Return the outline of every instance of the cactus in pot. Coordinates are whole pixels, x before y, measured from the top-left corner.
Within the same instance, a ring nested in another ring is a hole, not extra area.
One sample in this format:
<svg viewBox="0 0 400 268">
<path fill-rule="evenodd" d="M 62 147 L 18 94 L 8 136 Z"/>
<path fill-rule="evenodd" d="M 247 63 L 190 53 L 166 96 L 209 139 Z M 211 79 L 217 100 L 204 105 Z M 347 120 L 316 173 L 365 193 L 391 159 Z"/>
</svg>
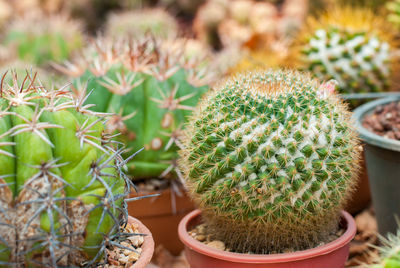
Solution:
<svg viewBox="0 0 400 268">
<path fill-rule="evenodd" d="M 344 6 L 346 7 L 337 7 L 316 18 L 309 18 L 307 25 L 298 38 L 294 48 L 294 61 L 297 67 L 312 72 L 317 78 L 325 80 L 334 79 L 338 81 L 340 93 L 362 93 L 386 91 L 394 87 L 399 61 L 399 57 L 394 53 L 396 49 L 395 32 L 389 23 L 383 18 L 374 14 L 372 10 L 367 8 Z"/>
<path fill-rule="evenodd" d="M 119 139 L 126 144 L 129 149 L 136 151 L 144 147 L 144 151 L 127 164 L 130 174 L 139 179 L 170 175 L 176 166 L 177 150 L 182 129 L 182 125 L 197 103 L 202 94 L 207 90 L 210 77 L 206 72 L 207 64 L 198 56 L 206 54 L 195 43 L 185 39 L 167 40 L 146 37 L 142 39 L 125 40 L 97 39 L 93 46 L 83 53 L 86 57 L 82 65 L 78 60 L 74 63 L 69 63 L 64 67 L 57 67 L 74 78 L 74 84 L 78 89 L 88 81 L 88 89 L 95 89 L 86 102 L 94 104 L 93 110 L 99 112 L 112 112 L 117 114 L 107 124 L 108 132 L 113 133 L 118 130 L 121 134 Z"/>
<path fill-rule="evenodd" d="M 84 102 L 87 96 L 81 95 L 75 96 L 65 88 L 57 90 L 49 89 L 37 84 L 37 74 L 28 74 L 20 84 L 16 72 L 12 74 L 12 82 L 8 83 L 7 73 L 2 77 L 0 92 L 0 235 L 0 267 L 56 267 L 69 265 L 83 265 L 88 266 L 100 261 L 108 245 L 120 245 L 113 238 L 125 236 L 119 226 L 124 225 L 127 217 L 126 206 L 124 199 L 130 191 L 130 182 L 121 170 L 125 163 L 120 155 L 122 148 L 105 131 L 104 123 L 105 115 L 88 110 Z"/>
<path fill-rule="evenodd" d="M 341 209 L 348 198 L 356 181 L 360 148 L 347 108 L 336 95 L 330 93 L 335 86 L 331 83 L 320 84 L 307 75 L 290 71 L 271 71 L 249 73 L 232 78 L 219 88 L 208 95 L 197 108 L 186 129 L 179 164 L 183 172 L 189 192 L 200 209 L 207 226 L 216 239 L 224 242 L 226 246 L 236 252 L 247 252 L 258 253 L 281 252 L 287 249 L 300 250 L 316 246 L 338 228 Z"/>
</svg>

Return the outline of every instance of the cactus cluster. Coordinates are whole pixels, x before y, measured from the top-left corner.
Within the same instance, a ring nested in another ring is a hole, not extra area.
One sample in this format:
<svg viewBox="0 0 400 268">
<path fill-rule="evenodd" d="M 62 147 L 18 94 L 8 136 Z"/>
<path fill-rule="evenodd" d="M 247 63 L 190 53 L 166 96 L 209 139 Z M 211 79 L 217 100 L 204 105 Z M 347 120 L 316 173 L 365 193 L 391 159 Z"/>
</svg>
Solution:
<svg viewBox="0 0 400 268">
<path fill-rule="evenodd" d="M 343 7 L 334 9 L 319 17 L 309 19 L 307 27 L 300 35 L 294 51 L 296 55 L 294 60 L 298 63 L 297 67 L 310 71 L 317 77 L 325 80 L 334 79 L 339 82 L 340 93 L 356 93 L 384 91 L 390 89 L 393 84 L 393 80 L 399 61 L 397 56 L 393 54 L 395 50 L 395 36 L 392 28 L 384 19 L 374 14 L 372 10 L 364 8 Z"/>
<path fill-rule="evenodd" d="M 137 179 L 171 176 L 176 168 L 177 151 L 183 124 L 191 113 L 202 94 L 209 89 L 207 85 L 211 78 L 208 74 L 214 74 L 207 71 L 208 66 L 203 60 L 206 54 L 194 43 L 185 39 L 165 40 L 149 38 L 126 40 L 97 39 L 95 43 L 82 54 L 86 56 L 83 61 L 77 60 L 58 67 L 64 72 L 74 78 L 74 84 L 78 90 L 88 82 L 87 88 L 94 90 L 86 102 L 96 104 L 93 110 L 99 112 L 111 112 L 117 114 L 106 123 L 109 133 L 120 132 L 119 140 L 125 143 L 130 150 L 136 151 L 144 147 L 144 151 L 127 164 L 130 175 Z"/>
<path fill-rule="evenodd" d="M 290 34 L 302 24 L 308 7 L 308 0 L 284 0 L 280 7 L 266 1 L 244 0 L 208 0 L 205 4 L 200 7 L 195 18 L 193 28 L 198 38 L 216 48 L 232 46 L 232 44 L 239 45 L 253 49 L 258 49 L 268 47 L 269 42 L 288 38 Z"/>
<path fill-rule="evenodd" d="M 247 73 L 228 80 L 225 85 L 210 93 L 199 105 L 187 127 L 183 141 L 184 149 L 180 151 L 181 157 L 179 165 L 183 171 L 189 192 L 202 211 L 205 222 L 215 236 L 235 252 L 247 252 L 260 253 L 281 252 L 287 249 L 299 250 L 315 246 L 326 239 L 329 234 L 337 230 L 340 211 L 348 198 L 356 181 L 360 148 L 347 108 L 335 94 L 330 93 L 334 87 L 333 83 L 320 84 L 308 76 L 297 72 L 268 70 L 264 72 Z"/>
<path fill-rule="evenodd" d="M 65 15 L 61 14 L 50 15 L 36 14 L 28 14 L 16 18 L 9 24 L 4 35 L 3 43 L 11 49 L 11 54 L 15 54 L 15 58 L 38 65 L 47 64 L 52 61 L 61 61 L 66 59 L 77 49 L 81 48 L 83 41 L 83 37 L 80 24 L 76 21 L 72 20 Z"/>
<path fill-rule="evenodd" d="M 29 72 L 21 84 L 16 74 L 12 73 L 12 83 L 6 83 L 8 78 L 2 77 L 0 92 L 0 267 L 49 267 L 79 265 L 90 265 L 96 262 L 100 262 L 106 248 L 112 239 L 115 246 L 119 245 L 114 238 L 123 236 L 120 226 L 124 224 L 127 216 L 124 199 L 130 192 L 130 180 L 120 171 L 125 163 L 120 155 L 122 148 L 105 132 L 104 115 L 89 110 L 85 103 L 86 95 L 75 96 L 66 88 L 51 91 L 36 83 L 37 75 Z"/>
<path fill-rule="evenodd" d="M 144 9 L 142 10 L 135 10 L 109 14 L 106 26 L 106 35 L 112 37 L 127 35 L 138 38 L 147 34 L 151 34 L 157 37 L 164 38 L 174 38 L 178 36 L 178 24 L 174 17 L 162 9 Z"/>
</svg>

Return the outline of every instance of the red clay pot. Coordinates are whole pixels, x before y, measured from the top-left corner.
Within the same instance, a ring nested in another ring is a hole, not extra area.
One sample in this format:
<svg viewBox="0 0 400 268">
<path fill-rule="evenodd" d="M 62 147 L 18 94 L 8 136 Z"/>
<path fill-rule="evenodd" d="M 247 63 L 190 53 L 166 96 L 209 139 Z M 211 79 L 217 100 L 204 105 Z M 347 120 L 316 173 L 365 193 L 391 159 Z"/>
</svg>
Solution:
<svg viewBox="0 0 400 268">
<path fill-rule="evenodd" d="M 354 237 L 356 232 L 356 227 L 355 222 L 351 215 L 343 210 L 342 215 L 342 223 L 346 230 L 342 236 L 334 241 L 315 248 L 291 253 L 273 254 L 266 255 L 233 253 L 215 249 L 207 246 L 191 237 L 187 231 L 201 222 L 201 210 L 195 210 L 183 218 L 179 225 L 179 236 L 181 240 L 185 245 L 185 253 L 191 268 L 202 268 L 206 267 L 221 268 L 250 268 L 254 267 L 259 268 L 263 267 L 268 268 L 338 268 L 344 267 L 346 261 L 348 257 L 350 242 Z"/>
<path fill-rule="evenodd" d="M 141 221 L 151 230 L 156 246 L 163 245 L 168 251 L 174 255 L 179 255 L 184 247 L 178 237 L 178 233 L 177 231 L 179 222 L 186 214 L 194 209 L 194 205 L 186 194 L 186 190 L 182 186 L 180 189 L 182 196 L 175 194 L 176 212 L 174 215 L 171 200 L 171 190 L 169 189 L 159 192 L 143 192 L 139 194 L 131 193 L 130 198 L 152 194 L 160 193 L 160 196 L 140 199 L 133 202 L 128 202 L 128 213 Z"/>
<path fill-rule="evenodd" d="M 146 234 L 148 235 L 144 237 L 144 241 L 142 245 L 142 251 L 139 258 L 134 264 L 129 267 L 134 268 L 143 268 L 147 266 L 150 262 L 152 258 L 154 251 L 154 241 L 152 235 L 152 234 L 149 230 L 142 222 L 137 219 L 130 216 L 129 215 L 128 222 L 131 223 L 136 223 L 138 226 L 138 231 L 141 233 Z"/>
</svg>

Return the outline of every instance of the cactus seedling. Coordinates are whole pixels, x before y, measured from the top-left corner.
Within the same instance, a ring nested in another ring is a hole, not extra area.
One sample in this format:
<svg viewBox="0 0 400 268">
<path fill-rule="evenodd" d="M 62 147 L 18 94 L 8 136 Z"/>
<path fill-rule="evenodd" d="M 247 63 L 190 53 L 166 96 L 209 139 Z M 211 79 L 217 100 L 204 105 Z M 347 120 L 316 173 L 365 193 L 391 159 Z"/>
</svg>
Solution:
<svg viewBox="0 0 400 268">
<path fill-rule="evenodd" d="M 181 153 L 180 166 L 183 171 L 190 194 L 201 209 L 207 225 L 215 236 L 235 252 L 252 252 L 257 253 L 280 252 L 286 249 L 300 250 L 315 246 L 324 241 L 329 234 L 337 230 L 340 211 L 353 188 L 358 167 L 359 146 L 355 131 L 352 126 L 348 110 L 335 94 L 330 93 L 335 86 L 331 83 L 320 84 L 306 75 L 295 72 L 280 70 L 250 73 L 238 76 L 227 81 L 225 85 L 210 93 L 199 106 L 188 124 Z"/>
<path fill-rule="evenodd" d="M 53 267 L 69 265 L 89 265 L 99 261 L 111 239 L 123 235 L 120 228 L 127 216 L 123 199 L 130 191 L 130 182 L 122 172 L 121 167 L 126 164 L 120 156 L 121 150 L 118 145 L 104 130 L 104 115 L 89 111 L 84 103 L 87 96 L 76 98 L 67 89 L 51 90 L 36 84 L 36 74 L 28 74 L 20 85 L 18 77 L 14 72 L 10 85 L 4 75 L 1 81 L 0 101 L 0 266 L 33 267 Z"/>
<path fill-rule="evenodd" d="M 391 88 L 398 63 L 398 57 L 392 54 L 395 50 L 394 33 L 390 25 L 382 18 L 374 14 L 372 10 L 361 8 L 344 7 L 334 9 L 317 18 L 309 18 L 307 27 L 299 36 L 296 50 L 298 67 L 312 72 L 317 77 L 325 80 L 334 79 L 339 82 L 340 93 L 355 93 L 384 91 Z"/>
<path fill-rule="evenodd" d="M 84 53 L 87 57 L 81 66 L 79 61 L 74 64 L 69 64 L 68 68 L 60 67 L 65 72 L 75 78 L 74 82 L 77 88 L 89 80 L 88 88 L 94 89 L 93 93 L 86 102 L 97 105 L 92 109 L 98 112 L 110 112 L 118 114 L 108 121 L 107 127 L 110 132 L 117 131 L 121 132 L 120 140 L 126 144 L 128 148 L 136 151 L 144 146 L 144 150 L 128 164 L 130 174 L 139 179 L 160 176 L 165 176 L 176 167 L 177 150 L 182 129 L 182 125 L 197 103 L 200 97 L 208 88 L 207 84 L 209 80 L 206 70 L 207 66 L 199 57 L 198 47 L 187 40 L 161 40 L 153 38 L 114 41 L 103 39 L 98 39 L 91 49 Z"/>
<path fill-rule="evenodd" d="M 4 39 L 6 45 L 13 48 L 18 59 L 38 65 L 42 65 L 51 61 L 61 61 L 67 59 L 75 49 L 79 49 L 82 45 L 83 39 L 80 24 L 64 15 L 59 14 L 57 15 L 48 15 L 44 16 L 34 15 L 26 15 L 21 17 L 17 17 L 7 28 Z"/>
</svg>

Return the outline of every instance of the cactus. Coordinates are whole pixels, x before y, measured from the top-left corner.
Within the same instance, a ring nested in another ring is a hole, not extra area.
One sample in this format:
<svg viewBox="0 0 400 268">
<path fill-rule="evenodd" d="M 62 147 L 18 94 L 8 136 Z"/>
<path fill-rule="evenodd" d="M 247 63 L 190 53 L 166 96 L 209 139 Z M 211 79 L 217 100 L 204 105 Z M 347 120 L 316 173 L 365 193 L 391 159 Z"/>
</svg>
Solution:
<svg viewBox="0 0 400 268">
<path fill-rule="evenodd" d="M 70 19 L 66 16 L 61 14 L 53 15 L 37 15 L 27 15 L 15 18 L 7 28 L 4 39 L 5 44 L 16 51 L 13 51 L 18 59 L 38 65 L 42 65 L 52 61 L 61 61 L 67 59 L 73 51 L 80 48 L 83 42 L 83 36 L 81 32 L 81 28 L 79 23 Z"/>
<path fill-rule="evenodd" d="M 360 267 L 383 268 L 400 268 L 400 230 L 397 230 L 397 234 L 389 233 L 387 237 L 388 238 L 380 237 L 382 246 L 377 247 L 380 256 L 378 256 L 372 265 L 364 265 Z"/>
<path fill-rule="evenodd" d="M 159 40 L 152 38 L 137 39 L 129 41 L 123 40 L 115 41 L 99 38 L 92 47 L 82 54 L 87 56 L 82 65 L 78 60 L 68 64 L 66 68 L 59 66 L 57 67 L 74 78 L 74 83 L 77 88 L 88 81 L 88 89 L 95 89 L 86 102 L 96 104 L 93 110 L 99 112 L 112 112 L 117 114 L 107 123 L 109 133 L 120 132 L 120 141 L 125 143 L 132 151 L 137 151 L 144 146 L 144 151 L 127 164 L 131 175 L 135 178 L 140 179 L 159 176 L 166 177 L 176 166 L 177 149 L 182 125 L 197 103 L 200 97 L 208 88 L 209 77 L 204 69 L 209 66 L 197 58 L 202 54 L 198 47 L 188 40 Z"/>
<path fill-rule="evenodd" d="M 392 54 L 395 50 L 393 29 L 384 19 L 374 14 L 372 10 L 364 8 L 353 8 L 348 7 L 336 8 L 317 18 L 309 18 L 307 27 L 300 35 L 296 44 L 294 60 L 299 68 L 311 71 L 317 77 L 324 80 L 334 79 L 339 82 L 339 89 L 341 93 L 352 93 L 375 92 L 388 90 L 394 85 L 393 81 L 399 58 Z"/>
<path fill-rule="evenodd" d="M 136 38 L 148 34 L 163 38 L 173 38 L 177 36 L 179 27 L 174 17 L 162 9 L 156 8 L 158 9 L 148 9 L 127 11 L 123 12 L 110 14 L 106 26 L 106 36 L 115 37 L 126 35 L 132 36 Z"/>
<path fill-rule="evenodd" d="M 225 85 L 210 93 L 198 107 L 188 125 L 183 141 L 184 149 L 180 151 L 179 165 L 183 172 L 190 194 L 203 213 L 203 217 L 212 235 L 225 243 L 227 247 L 236 252 L 247 252 L 260 253 L 281 252 L 287 249 L 300 250 L 317 245 L 338 228 L 340 211 L 355 185 L 360 151 L 357 137 L 350 121 L 350 114 L 345 106 L 336 95 L 328 93 L 335 87 L 332 83 L 320 84 L 308 76 L 297 72 L 268 70 L 264 72 L 247 73 L 228 80 Z"/>
<path fill-rule="evenodd" d="M 123 235 L 119 228 L 125 221 L 127 216 L 124 198 L 130 191 L 130 182 L 120 169 L 126 162 L 120 157 L 121 149 L 104 131 L 104 115 L 89 111 L 84 103 L 87 96 L 81 95 L 77 98 L 65 88 L 50 90 L 36 84 L 37 76 L 29 72 L 20 85 L 18 75 L 14 72 L 12 76 L 13 83 L 7 84 L 8 77 L 2 76 L 0 95 L 0 267 L 50 267 L 85 264 L 89 266 L 95 262 L 100 261 L 106 247 L 112 238 Z"/>
<path fill-rule="evenodd" d="M 398 28 L 400 27 L 400 1 L 398 0 L 392 0 L 386 4 L 387 10 L 389 11 L 388 20 L 392 23 Z"/>
</svg>

